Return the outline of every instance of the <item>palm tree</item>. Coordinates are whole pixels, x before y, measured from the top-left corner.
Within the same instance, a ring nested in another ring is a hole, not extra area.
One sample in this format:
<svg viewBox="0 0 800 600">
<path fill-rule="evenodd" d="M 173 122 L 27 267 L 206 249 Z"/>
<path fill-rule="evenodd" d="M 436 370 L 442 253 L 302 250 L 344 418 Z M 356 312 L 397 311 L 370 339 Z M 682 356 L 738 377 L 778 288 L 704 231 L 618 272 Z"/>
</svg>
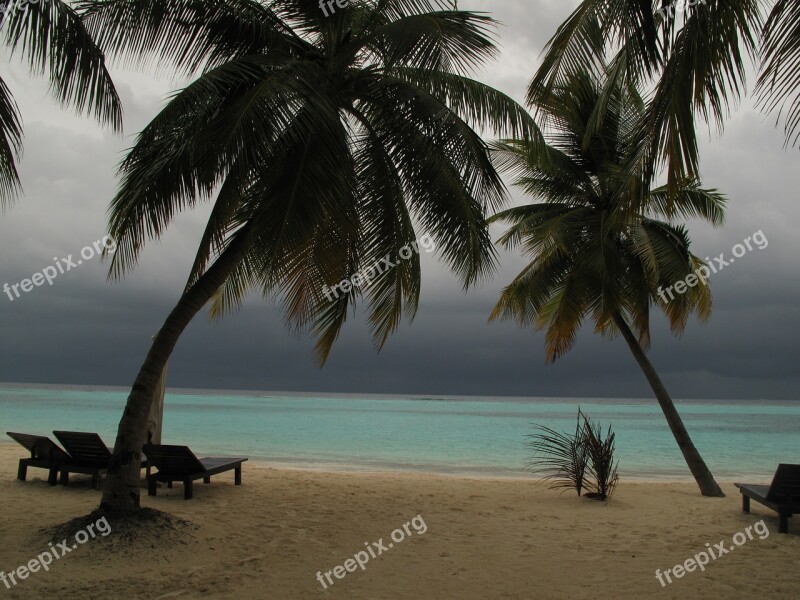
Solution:
<svg viewBox="0 0 800 600">
<path fill-rule="evenodd" d="M 663 164 L 667 165 L 668 182 L 672 191 L 680 181 L 699 176 L 699 154 L 696 129 L 698 117 L 721 130 L 732 106 L 740 99 L 746 88 L 746 72 L 750 57 L 760 73 L 755 88 L 759 106 L 785 117 L 786 144 L 796 144 L 800 138 L 800 88 L 797 75 L 800 70 L 800 1 L 791 0 L 663 0 L 583 0 L 548 43 L 542 63 L 529 88 L 528 101 L 533 104 L 539 94 L 547 95 L 554 85 L 562 85 L 571 74 L 590 65 L 611 64 L 613 76 L 608 81 L 624 78 L 639 89 L 652 88 L 647 110 L 643 115 L 642 131 L 648 136 L 648 174 L 654 178 Z"/>
<path fill-rule="evenodd" d="M 499 241 L 507 248 L 521 247 L 532 260 L 504 291 L 490 319 L 514 319 L 522 325 L 546 329 L 546 361 L 555 362 L 572 348 L 582 325 L 589 319 L 597 332 L 609 337 L 621 334 L 648 380 L 687 463 L 704 496 L 723 495 L 691 439 L 672 400 L 645 352 L 650 342 L 650 307 L 663 310 L 674 333 L 682 332 L 691 313 L 706 321 L 711 311 L 711 295 L 705 283 L 696 285 L 704 263 L 690 252 L 688 233 L 682 225 L 674 223 L 676 218 L 700 217 L 716 225 L 723 223 L 725 199 L 718 192 L 701 188 L 697 180 L 680 182 L 678 195 L 670 195 L 666 187 L 651 188 L 636 163 L 642 161 L 637 130 L 645 104 L 637 91 L 631 86 L 608 87 L 600 76 L 578 72 L 538 101 L 535 107 L 549 125 L 546 145 L 514 140 L 496 143 L 498 164 L 514 176 L 514 183 L 539 202 L 502 211 L 491 219 L 512 224 Z M 665 289 L 691 275 L 695 284 L 682 295 L 668 295 Z M 632 178 L 630 172 L 639 172 L 639 178 Z"/>
<path fill-rule="evenodd" d="M 249 289 L 281 299 L 287 323 L 317 337 L 316 356 L 323 364 L 356 300 L 364 298 L 376 346 L 380 348 L 405 316 L 414 317 L 420 297 L 420 257 L 398 261 L 398 252 L 424 232 L 434 239 L 440 256 L 468 287 L 493 269 L 495 257 L 486 222 L 487 211 L 503 204 L 507 192 L 492 162 L 489 147 L 472 127 L 482 125 L 532 139 L 538 131 L 526 110 L 501 93 L 467 77 L 466 72 L 497 53 L 490 36 L 495 22 L 486 15 L 452 9 L 436 0 L 353 0 L 343 8 L 321 10 L 318 0 L 87 0 L 83 7 L 89 28 L 109 52 L 196 76 L 141 133 L 121 166 L 121 184 L 111 206 L 111 233 L 118 243 L 110 271 L 119 278 L 134 266 L 146 240 L 159 237 L 177 212 L 194 207 L 200 200 L 214 203 L 185 291 L 159 331 L 133 385 L 119 428 L 100 509 L 113 512 L 135 511 L 139 505 L 139 464 L 152 393 L 163 367 L 188 322 L 209 302 L 216 317 L 240 306 Z M 387 268 L 367 287 L 355 286 L 331 300 L 323 291 L 379 263 Z"/>
<path fill-rule="evenodd" d="M 121 104 L 113 83 L 105 65 L 104 56 L 86 30 L 79 16 L 67 3 L 60 0 L 44 0 L 34 3 L 15 0 L 0 0 L 0 42 L 8 47 L 12 55 L 18 52 L 23 55 L 32 74 L 48 74 L 55 98 L 63 105 L 70 105 L 80 112 L 93 113 L 99 122 L 109 125 L 115 131 L 120 131 L 122 126 Z M 21 188 L 16 162 L 21 154 L 23 133 L 21 117 L 10 90 L 0 75 L 0 210 L 7 208 L 17 196 Z"/>
</svg>

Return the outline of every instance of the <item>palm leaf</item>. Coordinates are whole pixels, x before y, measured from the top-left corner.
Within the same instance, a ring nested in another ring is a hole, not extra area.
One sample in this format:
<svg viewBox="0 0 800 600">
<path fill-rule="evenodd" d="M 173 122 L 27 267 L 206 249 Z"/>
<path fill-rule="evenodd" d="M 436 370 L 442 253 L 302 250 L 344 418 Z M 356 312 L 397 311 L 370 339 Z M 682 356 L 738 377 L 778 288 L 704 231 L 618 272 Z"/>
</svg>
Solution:
<svg viewBox="0 0 800 600">
<path fill-rule="evenodd" d="M 575 489 L 578 495 L 581 495 L 585 482 L 585 476 L 588 465 L 588 458 L 584 442 L 583 425 L 579 420 L 574 434 L 566 434 L 544 426 L 534 426 L 536 432 L 527 436 L 528 440 L 527 446 L 533 455 L 526 467 L 534 473 L 544 475 L 543 479 L 552 489 Z"/>
<path fill-rule="evenodd" d="M 778 111 L 778 118 L 786 111 L 785 131 L 787 144 L 796 144 L 800 138 L 800 3 L 792 0 L 777 0 L 764 26 L 763 33 L 764 38 L 761 50 L 761 70 L 756 89 L 761 105 L 769 111 Z"/>
<path fill-rule="evenodd" d="M 4 80 L 0 76 L 0 210 L 7 208 L 16 197 L 20 190 L 21 186 L 16 166 L 15 159 L 20 156 L 22 140 L 22 125 L 17 106 Z"/>
<path fill-rule="evenodd" d="M 4 27 L 0 33 L 13 54 L 22 53 L 32 73 L 44 73 L 49 77 L 52 91 L 57 100 L 65 105 L 70 105 L 79 111 L 93 114 L 99 122 L 109 125 L 114 131 L 120 131 L 122 126 L 122 112 L 120 100 L 109 73 L 106 68 L 104 55 L 87 30 L 79 14 L 66 3 L 60 0 L 50 0 L 43 2 L 26 4 L 26 10 L 18 10 L 6 15 Z"/>
</svg>

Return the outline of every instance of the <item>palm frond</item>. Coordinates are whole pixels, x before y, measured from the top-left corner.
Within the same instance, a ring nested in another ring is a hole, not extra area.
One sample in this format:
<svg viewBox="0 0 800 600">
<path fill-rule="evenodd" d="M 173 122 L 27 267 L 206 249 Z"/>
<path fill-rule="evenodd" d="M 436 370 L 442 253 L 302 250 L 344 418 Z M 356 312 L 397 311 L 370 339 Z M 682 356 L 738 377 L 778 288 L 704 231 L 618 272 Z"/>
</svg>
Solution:
<svg viewBox="0 0 800 600">
<path fill-rule="evenodd" d="M 693 180 L 685 183 L 678 183 L 677 194 L 673 194 L 667 186 L 662 186 L 651 191 L 645 209 L 647 215 L 671 220 L 677 217 L 684 219 L 698 218 L 710 223 L 715 226 L 721 226 L 725 220 L 725 208 L 727 201 L 725 195 L 715 189 L 702 189 L 698 181 Z"/>
<path fill-rule="evenodd" d="M 604 437 L 600 424 L 591 421 L 587 416 L 581 413 L 584 423 L 583 431 L 584 435 L 584 443 L 588 460 L 588 473 L 591 491 L 585 495 L 605 502 L 611 497 L 619 479 L 617 469 L 617 463 L 614 458 L 615 450 L 615 434 L 609 424 Z"/>
<path fill-rule="evenodd" d="M 530 106 L 539 105 L 542 99 L 547 98 L 557 85 L 563 85 L 567 76 L 584 71 L 599 70 L 604 63 L 606 38 L 600 25 L 602 12 L 606 3 L 602 0 L 584 0 L 559 28 L 556 33 L 546 46 L 542 63 L 529 86 L 526 100 Z"/>
<path fill-rule="evenodd" d="M 744 92 L 745 69 L 745 55 L 756 56 L 756 37 L 754 33 L 760 29 L 759 0 L 739 0 L 735 2 L 720 1 L 697 5 L 676 36 L 648 107 L 648 128 L 651 139 L 651 175 L 658 164 L 654 157 L 662 157 L 667 166 L 668 184 L 673 191 L 681 181 L 697 177 L 699 172 L 699 156 L 695 115 L 699 114 L 707 123 L 714 123 L 721 130 L 732 104 L 738 101 Z"/>
<path fill-rule="evenodd" d="M 120 131 L 122 126 L 122 111 L 120 99 L 105 64 L 105 56 L 86 28 L 79 14 L 68 4 L 61 0 L 49 0 L 45 2 L 27 3 L 25 9 L 6 13 L 4 26 L 0 33 L 13 54 L 21 53 L 33 73 L 48 75 L 52 91 L 57 100 L 63 104 L 73 106 L 77 111 L 93 114 L 100 123 L 107 124 L 115 131 Z"/>
<path fill-rule="evenodd" d="M 361 44 L 380 57 L 388 69 L 412 64 L 416 69 L 446 73 L 465 74 L 490 59 L 497 57 L 498 51 L 492 36 L 496 21 L 487 15 L 465 11 L 438 11 L 406 16 L 390 21 L 361 40 Z"/>
<path fill-rule="evenodd" d="M 21 185 L 16 165 L 16 161 L 21 153 L 22 141 L 22 124 L 18 109 L 11 93 L 4 80 L 0 76 L 0 211 L 4 210 L 9 207 L 21 189 Z"/>
<path fill-rule="evenodd" d="M 548 486 L 554 489 L 575 489 L 579 497 L 584 487 L 588 461 L 587 448 L 584 442 L 583 424 L 579 419 L 574 434 L 563 433 L 545 426 L 534 426 L 535 433 L 528 435 L 527 447 L 533 455 L 527 465 L 528 469 L 537 474 L 543 474 Z"/>
<path fill-rule="evenodd" d="M 779 120 L 785 111 L 785 132 L 787 145 L 795 145 L 800 139 L 800 3 L 793 0 L 777 0 L 763 28 L 763 44 L 761 48 L 761 70 L 756 89 L 756 93 L 762 106 L 768 111 L 777 111 Z"/>
<path fill-rule="evenodd" d="M 83 17 L 88 30 L 105 50 L 126 65 L 161 70 L 187 75 L 217 67 L 232 59 L 273 50 L 307 49 L 308 43 L 298 37 L 290 26 L 282 20 L 270 6 L 256 0 L 217 0 L 213 2 L 202 0 L 79 0 L 76 7 Z"/>
</svg>

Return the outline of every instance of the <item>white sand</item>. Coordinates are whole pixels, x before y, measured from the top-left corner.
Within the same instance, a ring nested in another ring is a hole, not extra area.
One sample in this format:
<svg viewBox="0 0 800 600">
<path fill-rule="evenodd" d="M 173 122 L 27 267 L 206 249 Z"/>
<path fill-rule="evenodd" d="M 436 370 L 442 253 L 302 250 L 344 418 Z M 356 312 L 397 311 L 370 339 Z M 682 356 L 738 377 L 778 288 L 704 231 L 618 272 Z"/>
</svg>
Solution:
<svg viewBox="0 0 800 600">
<path fill-rule="evenodd" d="M 800 517 L 790 520 L 791 535 L 779 535 L 776 514 L 754 504 L 752 515 L 742 514 L 739 494 L 733 486 L 724 485 L 728 499 L 705 499 L 688 484 L 622 483 L 608 505 L 552 491 L 533 481 L 473 479 L 403 474 L 359 474 L 277 470 L 244 463 L 244 486 L 234 487 L 232 472 L 215 477 L 211 486 L 196 485 L 194 500 L 183 501 L 181 484 L 150 499 L 144 492 L 143 505 L 181 516 L 199 526 L 170 547 L 137 545 L 134 552 L 108 551 L 103 542 L 90 541 L 52 565 L 49 572 L 36 572 L 9 591 L 0 583 L 0 598 L 128 599 L 133 598 L 319 599 L 324 598 L 384 600 L 404 599 L 639 599 L 652 598 L 701 599 L 800 598 Z M 86 478 L 74 474 L 69 488 L 47 486 L 45 470 L 30 469 L 28 483 L 15 481 L 17 460 L 25 450 L 4 443 L 0 447 L 0 570 L 8 572 L 36 557 L 47 547 L 47 538 L 37 530 L 91 512 L 99 501 L 99 492 L 90 489 Z M 666 570 L 721 540 L 729 547 L 733 535 L 763 518 L 770 530 L 769 538 L 753 540 L 664 588 L 655 579 L 655 569 Z M 428 529 L 423 535 L 411 530 L 411 536 L 325 590 L 316 579 L 316 571 L 329 571 L 364 548 L 364 542 L 390 541 L 391 532 L 420 514 Z"/>
</svg>

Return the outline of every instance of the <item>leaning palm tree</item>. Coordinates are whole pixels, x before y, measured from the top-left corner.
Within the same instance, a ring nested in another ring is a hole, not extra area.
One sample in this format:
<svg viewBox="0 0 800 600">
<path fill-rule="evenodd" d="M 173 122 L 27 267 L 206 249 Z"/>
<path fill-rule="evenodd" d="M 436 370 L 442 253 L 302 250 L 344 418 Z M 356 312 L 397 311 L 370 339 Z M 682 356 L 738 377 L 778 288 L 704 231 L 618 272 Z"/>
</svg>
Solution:
<svg viewBox="0 0 800 600">
<path fill-rule="evenodd" d="M 661 165 L 666 164 L 670 190 L 684 180 L 698 176 L 699 154 L 697 131 L 697 117 L 721 130 L 732 106 L 743 96 L 748 66 L 751 62 L 760 73 L 755 88 L 759 105 L 785 119 L 786 144 L 796 144 L 800 138 L 800 3 L 796 0 L 589 0 L 583 0 L 548 43 L 542 63 L 530 86 L 528 99 L 532 104 L 540 94 L 547 95 L 555 85 L 562 85 L 571 74 L 590 65 L 611 64 L 613 76 L 608 81 L 623 78 L 640 89 L 652 89 L 647 109 L 642 116 L 642 131 L 648 136 L 649 176 L 657 177 Z"/>
<path fill-rule="evenodd" d="M 120 100 L 106 67 L 103 54 L 87 32 L 79 16 L 66 2 L 59 0 L 42 0 L 38 2 L 22 2 L 18 0 L 0 0 L 0 43 L 7 46 L 12 56 L 17 53 L 21 54 L 33 74 L 47 74 L 55 97 L 61 104 L 70 105 L 80 112 L 92 113 L 100 122 L 109 125 L 116 131 L 121 130 L 122 120 Z M 22 150 L 22 121 L 18 108 L 6 83 L 0 75 L 0 209 L 6 208 L 18 195 L 21 187 L 16 164 Z"/>
<path fill-rule="evenodd" d="M 118 243 L 110 274 L 120 277 L 133 267 L 146 241 L 160 236 L 176 214 L 206 200 L 214 203 L 185 291 L 159 331 L 133 385 L 119 428 L 100 508 L 111 512 L 135 511 L 139 505 L 139 464 L 153 391 L 163 367 L 187 324 L 209 302 L 214 316 L 239 307 L 249 289 L 280 299 L 288 324 L 317 337 L 316 355 L 323 364 L 356 300 L 364 299 L 376 346 L 381 347 L 405 315 L 414 316 L 420 297 L 420 256 L 400 252 L 423 233 L 432 237 L 442 258 L 467 287 L 493 269 L 495 259 L 485 215 L 504 201 L 507 192 L 492 162 L 489 148 L 473 127 L 484 126 L 532 139 L 539 132 L 527 112 L 506 96 L 466 76 L 469 70 L 497 53 L 490 36 L 495 22 L 486 15 L 449 9 L 449 3 L 432 0 L 357 0 L 323 11 L 318 0 L 86 0 L 85 19 L 106 50 L 122 58 L 146 61 L 195 76 L 142 132 L 121 166 L 121 185 L 111 205 L 111 233 Z M 378 271 L 366 286 L 359 273 Z M 328 290 L 345 280 L 334 295 Z"/>
<path fill-rule="evenodd" d="M 681 182 L 677 195 L 671 195 L 665 187 L 651 188 L 643 174 L 641 144 L 637 129 L 645 105 L 637 91 L 628 85 L 609 89 L 602 77 L 582 71 L 556 86 L 534 106 L 549 124 L 546 146 L 515 139 L 496 144 L 498 163 L 514 177 L 514 184 L 542 202 L 505 210 L 491 219 L 512 224 L 499 241 L 508 248 L 521 247 L 532 260 L 504 291 L 490 319 L 514 319 L 521 324 L 546 329 L 546 353 L 548 362 L 555 362 L 572 348 L 582 325 L 589 319 L 597 332 L 609 337 L 621 334 L 649 382 L 686 461 L 704 496 L 723 495 L 692 441 L 671 398 L 645 352 L 650 342 L 650 315 L 652 307 L 664 311 L 674 333 L 682 332 L 691 313 L 707 320 L 711 309 L 711 296 L 707 285 L 697 285 L 672 298 L 663 290 L 692 275 L 696 284 L 703 263 L 690 252 L 687 230 L 674 219 L 698 216 L 718 226 L 724 219 L 724 198 L 718 192 L 701 188 L 697 180 Z"/>
</svg>

